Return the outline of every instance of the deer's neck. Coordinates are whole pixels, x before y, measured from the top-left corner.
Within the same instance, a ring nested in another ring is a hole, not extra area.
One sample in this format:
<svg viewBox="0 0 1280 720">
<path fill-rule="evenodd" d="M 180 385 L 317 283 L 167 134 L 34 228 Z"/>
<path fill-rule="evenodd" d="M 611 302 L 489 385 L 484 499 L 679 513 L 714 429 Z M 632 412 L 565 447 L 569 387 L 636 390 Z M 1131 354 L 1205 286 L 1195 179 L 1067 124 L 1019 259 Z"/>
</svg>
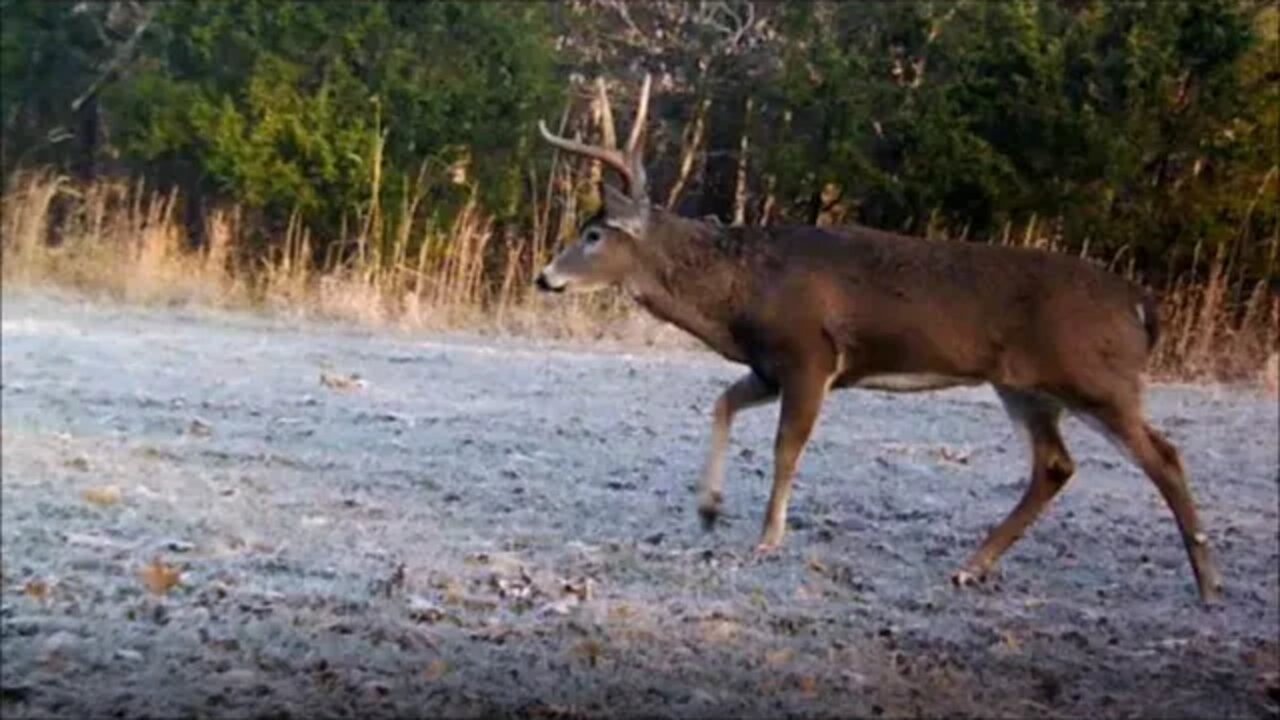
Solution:
<svg viewBox="0 0 1280 720">
<path fill-rule="evenodd" d="M 732 360 L 745 361 L 745 355 L 732 335 L 730 327 L 742 301 L 734 294 L 743 284 L 737 276 L 744 269 L 723 252 L 723 244 L 715 240 L 725 229 L 708 223 L 668 216 L 661 219 L 651 236 L 653 256 L 651 272 L 628 288 L 634 298 L 651 314 L 692 334 L 717 352 Z"/>
</svg>

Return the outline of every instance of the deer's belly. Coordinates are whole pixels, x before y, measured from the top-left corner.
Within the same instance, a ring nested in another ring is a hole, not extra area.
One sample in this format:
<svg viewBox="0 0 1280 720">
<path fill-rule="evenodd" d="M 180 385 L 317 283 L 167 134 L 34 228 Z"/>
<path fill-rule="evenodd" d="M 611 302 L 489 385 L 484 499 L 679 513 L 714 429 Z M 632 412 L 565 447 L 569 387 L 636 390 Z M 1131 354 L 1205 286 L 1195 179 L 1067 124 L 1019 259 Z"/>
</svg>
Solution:
<svg viewBox="0 0 1280 720">
<path fill-rule="evenodd" d="M 980 381 L 969 378 L 927 373 L 886 373 L 863 376 L 855 379 L 850 383 L 837 383 L 841 387 L 848 387 L 895 392 L 915 392 L 940 389 L 959 386 L 970 386 L 980 384 Z"/>
</svg>

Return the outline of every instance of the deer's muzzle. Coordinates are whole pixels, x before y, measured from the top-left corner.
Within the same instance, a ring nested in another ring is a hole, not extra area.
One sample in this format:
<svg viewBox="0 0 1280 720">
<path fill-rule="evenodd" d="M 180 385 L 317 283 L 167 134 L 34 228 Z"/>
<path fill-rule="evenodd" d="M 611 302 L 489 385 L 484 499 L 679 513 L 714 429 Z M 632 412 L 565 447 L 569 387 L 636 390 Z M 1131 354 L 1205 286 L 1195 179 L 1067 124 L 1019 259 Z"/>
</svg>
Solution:
<svg viewBox="0 0 1280 720">
<path fill-rule="evenodd" d="M 547 292 L 563 292 L 565 288 L 563 282 L 557 285 L 552 283 L 548 278 L 546 271 L 540 272 L 535 281 L 535 285 L 540 291 Z"/>
</svg>

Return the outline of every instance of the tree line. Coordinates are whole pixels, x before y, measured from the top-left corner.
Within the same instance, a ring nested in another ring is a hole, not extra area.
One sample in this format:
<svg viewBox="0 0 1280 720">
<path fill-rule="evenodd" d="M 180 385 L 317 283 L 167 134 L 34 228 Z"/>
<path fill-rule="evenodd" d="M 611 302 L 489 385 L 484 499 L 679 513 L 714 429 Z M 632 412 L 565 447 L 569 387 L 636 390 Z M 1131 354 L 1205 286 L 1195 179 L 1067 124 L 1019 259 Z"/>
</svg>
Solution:
<svg viewBox="0 0 1280 720">
<path fill-rule="evenodd" d="M 1041 237 L 1060 249 L 1127 264 L 1155 284 L 1197 271 L 1197 259 L 1216 253 L 1250 281 L 1273 275 L 1277 266 L 1280 107 L 1276 8 L 1265 0 L 1067 0 L 831 2 L 564 0 L 560 2 L 322 2 L 283 0 L 183 0 L 179 2 L 0 0 L 0 164 L 7 179 L 24 168 L 53 167 L 81 178 L 130 177 L 158 188 L 179 187 L 194 228 L 208 208 L 232 202 L 251 212 L 259 249 L 269 247 L 290 218 L 311 227 L 318 254 L 342 247 L 374 203 L 381 218 L 414 212 L 420 224 L 447 227 L 467 202 L 478 202 L 505 238 L 544 232 L 551 243 L 573 223 L 538 223 L 537 205 L 557 197 L 546 184 L 554 155 L 537 138 L 536 121 L 599 141 L 602 112 L 594 99 L 597 79 L 605 79 L 619 118 L 627 118 L 642 72 L 652 72 L 656 86 L 647 143 L 653 201 L 690 213 L 745 223 L 862 223 L 886 229 L 996 242 L 1016 233 Z M 567 191 L 586 198 L 572 212 L 590 209 L 591 184 L 579 181 Z"/>
</svg>

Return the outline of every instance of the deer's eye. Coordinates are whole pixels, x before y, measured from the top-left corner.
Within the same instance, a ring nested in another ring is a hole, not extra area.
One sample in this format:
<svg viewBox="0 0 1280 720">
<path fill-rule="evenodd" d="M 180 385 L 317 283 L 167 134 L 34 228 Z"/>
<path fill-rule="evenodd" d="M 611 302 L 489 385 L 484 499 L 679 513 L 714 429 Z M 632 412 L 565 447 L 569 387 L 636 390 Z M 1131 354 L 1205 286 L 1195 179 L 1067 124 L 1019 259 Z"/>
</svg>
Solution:
<svg viewBox="0 0 1280 720">
<path fill-rule="evenodd" d="M 593 244 L 602 239 L 602 235 L 599 230 L 591 229 L 584 234 L 584 242 L 587 244 Z"/>
</svg>

